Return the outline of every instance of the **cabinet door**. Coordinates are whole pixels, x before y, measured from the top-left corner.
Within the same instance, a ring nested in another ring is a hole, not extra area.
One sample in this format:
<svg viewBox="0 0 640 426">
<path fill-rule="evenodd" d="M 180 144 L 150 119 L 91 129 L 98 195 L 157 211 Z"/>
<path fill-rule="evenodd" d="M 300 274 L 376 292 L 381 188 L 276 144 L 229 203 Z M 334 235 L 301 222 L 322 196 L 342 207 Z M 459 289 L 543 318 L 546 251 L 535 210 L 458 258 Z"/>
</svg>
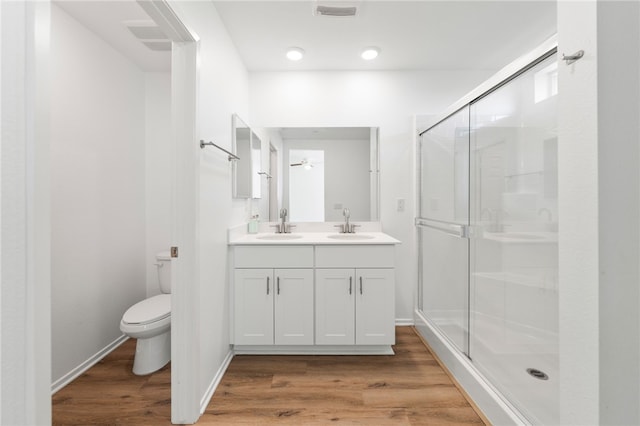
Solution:
<svg viewBox="0 0 640 426">
<path fill-rule="evenodd" d="M 313 269 L 275 269 L 275 345 L 313 345 L 314 341 L 313 318 Z"/>
<path fill-rule="evenodd" d="M 315 299 L 316 305 L 316 345 L 328 345 L 355 344 L 355 304 L 356 282 L 355 271 L 351 269 L 316 269 Z"/>
<path fill-rule="evenodd" d="M 234 294 L 234 344 L 239 345 L 273 345 L 274 341 L 274 285 L 272 269 L 235 269 Z"/>
<path fill-rule="evenodd" d="M 356 295 L 356 344 L 372 345 L 395 344 L 395 304 L 394 269 L 356 269 L 357 284 Z"/>
</svg>

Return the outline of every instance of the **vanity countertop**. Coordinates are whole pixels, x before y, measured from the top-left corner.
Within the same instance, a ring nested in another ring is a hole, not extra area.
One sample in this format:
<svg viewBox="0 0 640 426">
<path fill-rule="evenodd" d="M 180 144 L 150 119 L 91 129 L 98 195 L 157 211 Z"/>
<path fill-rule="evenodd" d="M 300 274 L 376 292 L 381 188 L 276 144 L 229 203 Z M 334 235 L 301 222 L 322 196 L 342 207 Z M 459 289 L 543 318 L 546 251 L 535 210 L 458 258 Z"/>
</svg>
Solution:
<svg viewBox="0 0 640 426">
<path fill-rule="evenodd" d="M 362 232 L 351 234 L 342 234 L 334 232 L 293 232 L 289 234 L 263 233 L 253 234 L 245 234 L 229 237 L 229 245 L 369 245 L 392 244 L 400 244 L 400 241 L 382 232 Z"/>
</svg>

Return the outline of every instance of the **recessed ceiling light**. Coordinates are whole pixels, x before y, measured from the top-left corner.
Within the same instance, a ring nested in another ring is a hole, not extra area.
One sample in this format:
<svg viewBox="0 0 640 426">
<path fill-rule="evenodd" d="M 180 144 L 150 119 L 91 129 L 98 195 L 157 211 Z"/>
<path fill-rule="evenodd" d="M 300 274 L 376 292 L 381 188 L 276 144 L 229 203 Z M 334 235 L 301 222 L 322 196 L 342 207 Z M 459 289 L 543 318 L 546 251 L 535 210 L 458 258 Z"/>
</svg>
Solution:
<svg viewBox="0 0 640 426">
<path fill-rule="evenodd" d="M 375 59 L 378 55 L 380 51 L 380 49 L 376 47 L 367 47 L 362 51 L 361 56 L 364 60 L 370 60 Z"/>
<path fill-rule="evenodd" d="M 298 47 L 289 47 L 291 48 L 287 49 L 286 56 L 289 60 L 293 61 L 297 61 L 303 58 L 304 54 L 304 50 Z"/>
</svg>

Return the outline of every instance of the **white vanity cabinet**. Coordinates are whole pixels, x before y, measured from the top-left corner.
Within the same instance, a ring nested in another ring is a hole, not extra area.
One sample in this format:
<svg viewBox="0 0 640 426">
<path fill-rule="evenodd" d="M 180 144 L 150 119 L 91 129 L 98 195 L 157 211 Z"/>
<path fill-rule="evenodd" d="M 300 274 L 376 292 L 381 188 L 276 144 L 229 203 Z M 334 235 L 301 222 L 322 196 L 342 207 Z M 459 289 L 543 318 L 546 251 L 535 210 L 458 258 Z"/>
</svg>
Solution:
<svg viewBox="0 0 640 426">
<path fill-rule="evenodd" d="M 313 269 L 275 269 L 274 274 L 275 280 L 275 302 L 274 321 L 275 325 L 274 344 L 279 345 L 314 345 L 313 308 Z"/>
<path fill-rule="evenodd" d="M 235 340 L 236 344 L 246 344 L 265 345 L 274 343 L 274 308 L 273 285 L 273 269 L 234 269 L 234 308 Z"/>
<path fill-rule="evenodd" d="M 394 269 L 316 269 L 316 345 L 389 345 L 395 343 L 394 288 Z"/>
<path fill-rule="evenodd" d="M 315 300 L 315 340 L 318 345 L 390 345 L 395 344 L 395 315 L 394 254 L 393 246 L 380 245 L 378 246 L 328 246 L 316 247 Z"/>
<path fill-rule="evenodd" d="M 313 304 L 313 247 L 236 247 L 234 277 L 234 344 L 239 345 L 314 345 Z M 278 267 L 264 268 L 268 265 Z"/>
<path fill-rule="evenodd" d="M 233 343 L 236 353 L 329 354 L 393 354 L 391 347 L 395 342 L 395 303 L 394 240 L 380 244 L 329 244 L 318 237 L 321 243 L 291 244 L 237 244 L 233 247 L 232 324 Z"/>
</svg>

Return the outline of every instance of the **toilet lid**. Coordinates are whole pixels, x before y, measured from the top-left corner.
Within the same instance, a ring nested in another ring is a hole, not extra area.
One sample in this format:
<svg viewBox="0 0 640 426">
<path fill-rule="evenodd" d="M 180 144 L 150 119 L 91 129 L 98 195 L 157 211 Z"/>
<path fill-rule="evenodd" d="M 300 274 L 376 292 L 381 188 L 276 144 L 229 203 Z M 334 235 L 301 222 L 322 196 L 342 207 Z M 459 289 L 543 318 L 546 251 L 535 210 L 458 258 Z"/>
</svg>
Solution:
<svg viewBox="0 0 640 426">
<path fill-rule="evenodd" d="M 122 321 L 129 324 L 143 324 L 157 321 L 167 317 L 171 314 L 171 294 L 160 294 L 139 302 L 128 309 L 123 316 Z"/>
</svg>

